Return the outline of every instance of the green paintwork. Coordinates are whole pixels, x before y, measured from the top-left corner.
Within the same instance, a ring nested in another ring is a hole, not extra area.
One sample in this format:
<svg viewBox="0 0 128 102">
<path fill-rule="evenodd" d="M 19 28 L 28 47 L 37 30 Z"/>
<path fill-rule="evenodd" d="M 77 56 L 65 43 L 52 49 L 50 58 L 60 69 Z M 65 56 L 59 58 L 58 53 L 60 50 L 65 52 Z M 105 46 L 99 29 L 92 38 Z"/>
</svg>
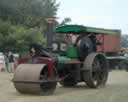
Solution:
<svg viewBox="0 0 128 102">
<path fill-rule="evenodd" d="M 63 63 L 60 62 L 67 62 L 72 59 L 68 58 L 70 57 L 64 56 L 57 56 L 57 59 L 59 63 L 57 65 L 57 69 L 59 70 L 63 70 L 65 68 Z"/>
<path fill-rule="evenodd" d="M 79 25 L 67 25 L 63 26 L 56 28 L 56 33 L 71 33 L 75 34 L 86 33 L 86 34 L 89 33 L 102 34 L 119 34 L 122 32 L 119 30 L 114 30 L 110 29 L 112 30 L 108 29 L 98 28 L 83 26 Z"/>
<path fill-rule="evenodd" d="M 77 47 L 70 45 L 67 47 L 66 56 L 57 56 L 57 59 L 59 63 L 57 68 L 59 69 L 57 70 L 62 70 L 66 67 L 63 66 L 66 65 L 62 63 L 70 61 L 72 58 L 78 58 L 78 52 Z"/>
<path fill-rule="evenodd" d="M 59 62 L 66 62 L 70 60 L 70 58 L 66 56 L 58 56 L 57 59 Z"/>
<path fill-rule="evenodd" d="M 72 58 L 78 58 L 78 52 L 77 47 L 71 45 L 67 47 L 67 55 L 66 53 L 67 57 Z"/>
</svg>

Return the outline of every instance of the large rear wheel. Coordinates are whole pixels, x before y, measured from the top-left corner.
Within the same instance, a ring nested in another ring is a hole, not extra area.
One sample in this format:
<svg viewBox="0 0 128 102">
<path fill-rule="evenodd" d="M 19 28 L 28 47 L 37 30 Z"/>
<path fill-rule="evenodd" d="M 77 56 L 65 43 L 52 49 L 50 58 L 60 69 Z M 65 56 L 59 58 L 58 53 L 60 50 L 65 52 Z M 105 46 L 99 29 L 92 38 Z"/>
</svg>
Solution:
<svg viewBox="0 0 128 102">
<path fill-rule="evenodd" d="M 97 88 L 101 86 L 104 86 L 106 83 L 108 76 L 108 70 L 107 61 L 104 55 L 95 53 L 93 53 L 88 56 L 87 57 L 84 63 L 84 68 L 85 66 L 84 70 L 85 69 L 83 73 L 83 77 L 85 82 L 86 82 L 87 86 L 91 88 Z"/>
</svg>

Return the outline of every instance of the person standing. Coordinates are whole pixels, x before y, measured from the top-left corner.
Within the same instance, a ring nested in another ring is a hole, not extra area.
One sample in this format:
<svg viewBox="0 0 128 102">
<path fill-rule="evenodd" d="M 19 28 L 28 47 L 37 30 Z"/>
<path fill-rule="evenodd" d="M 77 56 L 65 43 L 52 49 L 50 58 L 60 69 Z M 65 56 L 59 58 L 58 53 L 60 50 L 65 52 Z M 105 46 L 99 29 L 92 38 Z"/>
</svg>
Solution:
<svg viewBox="0 0 128 102">
<path fill-rule="evenodd" d="M 8 55 L 9 61 L 9 72 L 14 72 L 14 57 L 12 53 L 13 52 L 9 52 L 9 57 Z"/>
<path fill-rule="evenodd" d="M 6 71 L 9 72 L 9 66 L 8 53 L 6 51 L 4 55 L 5 57 L 5 61 Z"/>
</svg>

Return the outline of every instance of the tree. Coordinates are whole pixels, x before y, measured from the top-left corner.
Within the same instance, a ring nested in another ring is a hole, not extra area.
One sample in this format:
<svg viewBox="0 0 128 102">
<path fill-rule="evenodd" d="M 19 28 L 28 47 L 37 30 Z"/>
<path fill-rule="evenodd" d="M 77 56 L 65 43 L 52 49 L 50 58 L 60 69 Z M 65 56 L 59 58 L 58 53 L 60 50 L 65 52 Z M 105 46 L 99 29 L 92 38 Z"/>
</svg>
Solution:
<svg viewBox="0 0 128 102">
<path fill-rule="evenodd" d="M 128 48 L 128 35 L 122 35 L 121 39 L 122 43 L 121 41 L 122 44 L 123 49 L 124 48 Z"/>
<path fill-rule="evenodd" d="M 58 9 L 59 4 L 55 1 L 57 0 L 0 0 L 0 42 L 1 40 L 0 47 L 2 51 L 3 51 L 7 49 L 11 49 L 17 51 L 24 51 L 28 49 L 28 45 L 31 43 L 36 43 L 43 44 L 43 46 L 46 42 L 46 38 L 43 35 L 47 27 L 47 25 L 46 18 L 51 17 L 55 17 Z"/>
<path fill-rule="evenodd" d="M 66 24 L 71 22 L 71 19 L 67 17 L 66 18 L 65 17 L 59 25 L 61 26 L 66 25 Z"/>
<path fill-rule="evenodd" d="M 22 24 L 28 27 L 37 27 L 37 26 L 39 27 L 46 24 L 45 19 L 48 17 L 52 17 L 56 16 L 56 14 L 59 4 L 55 1 L 57 0 L 0 0 L 0 18 L 2 18 L 4 20 L 9 20 L 14 24 Z"/>
<path fill-rule="evenodd" d="M 0 21 L 0 42 L 1 40 L 0 47 L 1 49 L 0 50 L 3 51 L 8 50 L 8 49 L 13 51 L 22 52 L 27 51 L 30 44 L 35 43 L 39 44 L 44 45 L 46 44 L 46 40 L 42 33 L 37 29 L 34 28 L 33 30 L 33 28 L 29 29 L 22 26 L 15 26 L 10 23 L 11 22 L 6 22 Z"/>
</svg>

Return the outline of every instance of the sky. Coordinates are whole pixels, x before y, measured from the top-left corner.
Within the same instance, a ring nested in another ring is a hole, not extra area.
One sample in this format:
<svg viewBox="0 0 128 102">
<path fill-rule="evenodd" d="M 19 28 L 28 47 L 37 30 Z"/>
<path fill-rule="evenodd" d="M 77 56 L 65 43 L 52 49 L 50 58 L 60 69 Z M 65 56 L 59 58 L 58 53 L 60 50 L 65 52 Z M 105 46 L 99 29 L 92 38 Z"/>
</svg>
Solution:
<svg viewBox="0 0 128 102">
<path fill-rule="evenodd" d="M 128 0 L 56 0 L 61 3 L 60 4 L 59 9 L 57 15 L 59 21 L 60 21 L 66 17 L 70 17 L 72 21 L 71 24 L 77 24 L 86 26 L 97 27 L 111 29 L 120 29 L 122 32 L 122 34 L 128 34 Z"/>
</svg>

